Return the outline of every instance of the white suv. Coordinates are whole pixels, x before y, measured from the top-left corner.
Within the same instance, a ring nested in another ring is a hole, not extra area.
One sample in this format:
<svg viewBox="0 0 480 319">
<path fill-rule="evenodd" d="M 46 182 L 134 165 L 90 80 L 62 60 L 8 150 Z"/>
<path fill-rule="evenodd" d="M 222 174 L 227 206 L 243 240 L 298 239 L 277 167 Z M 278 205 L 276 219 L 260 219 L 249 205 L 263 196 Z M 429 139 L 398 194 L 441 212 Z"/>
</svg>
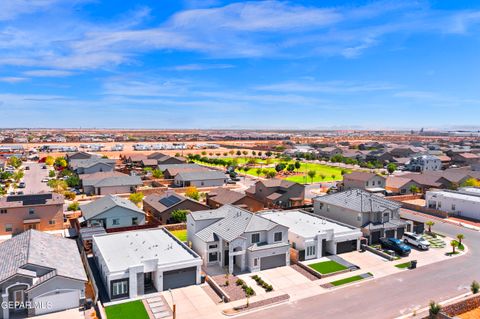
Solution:
<svg viewBox="0 0 480 319">
<path fill-rule="evenodd" d="M 420 249 L 424 250 L 428 250 L 429 249 L 430 243 L 419 234 L 409 232 L 405 232 L 402 239 L 407 244 L 409 244 L 417 247 Z"/>
</svg>

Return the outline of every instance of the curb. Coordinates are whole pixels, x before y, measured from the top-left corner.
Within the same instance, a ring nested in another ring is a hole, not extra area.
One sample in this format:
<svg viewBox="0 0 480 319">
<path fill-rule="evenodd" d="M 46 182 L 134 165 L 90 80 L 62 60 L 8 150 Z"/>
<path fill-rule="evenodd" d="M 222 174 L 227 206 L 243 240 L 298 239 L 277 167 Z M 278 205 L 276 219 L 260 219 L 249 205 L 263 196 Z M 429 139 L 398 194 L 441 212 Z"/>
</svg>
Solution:
<svg viewBox="0 0 480 319">
<path fill-rule="evenodd" d="M 240 316 L 245 314 L 270 308 L 281 304 L 286 303 L 290 301 L 290 297 L 288 294 L 288 298 L 284 300 L 282 300 L 268 304 L 268 305 L 256 307 L 234 313 L 228 314 L 230 313 L 225 313 L 225 309 L 221 311 L 222 315 L 230 317 Z"/>
</svg>

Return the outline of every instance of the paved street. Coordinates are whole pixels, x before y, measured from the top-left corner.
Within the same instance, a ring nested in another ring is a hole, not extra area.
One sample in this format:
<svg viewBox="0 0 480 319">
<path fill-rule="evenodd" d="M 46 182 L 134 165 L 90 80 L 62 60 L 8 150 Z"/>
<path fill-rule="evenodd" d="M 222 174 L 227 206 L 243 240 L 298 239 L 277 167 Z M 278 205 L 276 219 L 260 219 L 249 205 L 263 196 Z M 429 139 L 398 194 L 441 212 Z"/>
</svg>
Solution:
<svg viewBox="0 0 480 319">
<path fill-rule="evenodd" d="M 24 168 L 28 166 L 31 169 L 27 170 L 24 170 L 24 178 L 22 179 L 26 184 L 26 188 L 17 190 L 23 191 L 26 194 L 30 194 L 46 192 L 50 191 L 50 189 L 46 183 L 41 183 L 42 179 L 47 178 L 48 176 L 49 169 L 42 169 L 43 164 L 39 163 L 29 162 L 25 162 L 23 165 Z"/>
<path fill-rule="evenodd" d="M 480 232 L 435 220 L 436 224 L 432 229 L 454 238 L 458 233 L 463 233 L 466 237 L 465 241 L 469 247 L 469 252 L 463 256 L 446 261 L 425 266 L 412 271 L 408 271 L 359 284 L 342 288 L 329 293 L 296 301 L 245 315 L 241 318 L 257 318 L 261 317 L 280 318 L 334 318 L 338 319 L 345 318 L 353 319 L 358 318 L 394 318 L 410 312 L 415 309 L 426 307 L 430 300 L 442 301 L 469 291 L 469 286 L 474 279 L 480 280 L 479 254 L 480 248 Z M 408 211 L 403 211 L 401 214 L 420 221 L 432 220 L 419 215 L 415 215 Z"/>
</svg>

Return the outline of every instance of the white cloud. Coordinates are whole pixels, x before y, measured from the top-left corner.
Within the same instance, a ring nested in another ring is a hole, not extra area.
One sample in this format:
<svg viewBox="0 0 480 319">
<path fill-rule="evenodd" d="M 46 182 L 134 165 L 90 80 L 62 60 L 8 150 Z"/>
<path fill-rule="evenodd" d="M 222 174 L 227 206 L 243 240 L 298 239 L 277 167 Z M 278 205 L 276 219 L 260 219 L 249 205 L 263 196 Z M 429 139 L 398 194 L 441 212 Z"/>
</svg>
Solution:
<svg viewBox="0 0 480 319">
<path fill-rule="evenodd" d="M 394 89 L 397 86 L 386 83 L 358 83 L 343 81 L 334 81 L 320 82 L 313 80 L 309 81 L 302 81 L 300 82 L 292 81 L 270 84 L 256 87 L 257 90 L 280 92 L 292 92 L 315 93 L 325 93 L 336 94 L 353 93 L 379 91 L 385 91 Z"/>
<path fill-rule="evenodd" d="M 198 71 L 214 69 L 225 69 L 234 68 L 235 66 L 231 64 L 187 64 L 183 65 L 178 65 L 173 67 L 165 68 L 169 70 L 182 71 Z"/>
<path fill-rule="evenodd" d="M 27 71 L 23 72 L 23 74 L 28 76 L 35 77 L 64 77 L 73 75 L 74 73 L 69 71 L 61 70 L 29 70 L 31 71 Z"/>
<path fill-rule="evenodd" d="M 16 83 L 23 82 L 28 80 L 28 78 L 22 77 L 0 77 L 0 82 L 11 83 L 11 84 Z"/>
</svg>

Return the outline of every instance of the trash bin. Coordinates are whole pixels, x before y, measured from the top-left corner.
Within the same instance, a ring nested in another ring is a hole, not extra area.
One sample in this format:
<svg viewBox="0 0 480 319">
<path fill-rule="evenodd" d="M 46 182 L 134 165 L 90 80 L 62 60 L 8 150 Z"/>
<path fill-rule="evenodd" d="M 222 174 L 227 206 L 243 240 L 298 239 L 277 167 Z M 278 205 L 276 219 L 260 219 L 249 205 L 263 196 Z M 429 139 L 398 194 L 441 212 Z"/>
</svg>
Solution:
<svg viewBox="0 0 480 319">
<path fill-rule="evenodd" d="M 416 269 L 417 264 L 417 260 L 412 260 L 410 263 L 410 269 Z"/>
</svg>

